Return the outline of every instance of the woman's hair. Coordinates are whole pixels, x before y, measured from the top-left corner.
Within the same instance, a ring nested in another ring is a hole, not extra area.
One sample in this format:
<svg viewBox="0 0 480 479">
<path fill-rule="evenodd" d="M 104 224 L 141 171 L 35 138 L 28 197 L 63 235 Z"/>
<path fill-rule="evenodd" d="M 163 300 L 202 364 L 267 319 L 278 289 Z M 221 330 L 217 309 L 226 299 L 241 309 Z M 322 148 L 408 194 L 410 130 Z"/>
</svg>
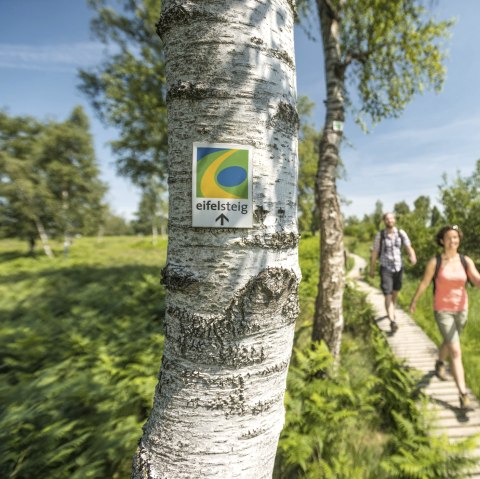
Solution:
<svg viewBox="0 0 480 479">
<path fill-rule="evenodd" d="M 444 246 L 443 239 L 445 235 L 447 232 L 452 230 L 457 231 L 458 234 L 461 241 L 463 238 L 463 233 L 458 225 L 448 225 L 441 228 L 436 235 L 436 241 L 439 246 Z"/>
</svg>

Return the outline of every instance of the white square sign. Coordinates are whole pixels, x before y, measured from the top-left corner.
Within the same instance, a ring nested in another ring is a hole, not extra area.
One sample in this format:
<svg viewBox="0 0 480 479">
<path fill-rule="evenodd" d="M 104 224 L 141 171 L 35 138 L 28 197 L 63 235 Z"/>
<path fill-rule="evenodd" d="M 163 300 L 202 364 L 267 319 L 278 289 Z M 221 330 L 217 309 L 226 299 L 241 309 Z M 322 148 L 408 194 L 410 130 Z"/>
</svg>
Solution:
<svg viewBox="0 0 480 479">
<path fill-rule="evenodd" d="M 194 142 L 193 147 L 192 178 L 192 227 L 231 228 L 251 228 L 253 223 L 252 198 L 252 148 L 248 146 L 218 143 L 200 143 Z"/>
</svg>

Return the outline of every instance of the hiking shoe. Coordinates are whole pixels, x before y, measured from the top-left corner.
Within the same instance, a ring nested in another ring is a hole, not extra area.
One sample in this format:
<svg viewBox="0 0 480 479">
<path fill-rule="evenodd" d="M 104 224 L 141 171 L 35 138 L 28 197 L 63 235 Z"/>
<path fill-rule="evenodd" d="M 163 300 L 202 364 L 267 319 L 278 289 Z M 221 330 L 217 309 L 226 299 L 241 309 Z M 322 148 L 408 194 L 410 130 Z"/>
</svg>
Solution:
<svg viewBox="0 0 480 479">
<path fill-rule="evenodd" d="M 438 378 L 439 379 L 443 381 L 447 380 L 445 363 L 443 361 L 437 360 L 435 364 L 435 373 Z"/>
<path fill-rule="evenodd" d="M 460 403 L 460 407 L 461 409 L 465 409 L 469 407 L 470 405 L 470 400 L 466 392 L 465 394 L 460 394 L 459 399 Z"/>
<path fill-rule="evenodd" d="M 399 329 L 399 327 L 396 321 L 391 321 L 390 326 L 391 332 L 394 333 Z"/>
</svg>

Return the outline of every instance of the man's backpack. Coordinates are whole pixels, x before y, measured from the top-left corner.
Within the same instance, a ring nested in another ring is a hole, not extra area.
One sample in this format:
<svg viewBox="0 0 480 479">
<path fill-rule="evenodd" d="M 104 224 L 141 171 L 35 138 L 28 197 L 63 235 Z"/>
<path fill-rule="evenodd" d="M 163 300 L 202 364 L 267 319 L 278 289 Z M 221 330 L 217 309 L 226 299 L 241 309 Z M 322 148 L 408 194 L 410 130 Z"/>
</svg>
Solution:
<svg viewBox="0 0 480 479">
<path fill-rule="evenodd" d="M 435 281 L 441 266 L 441 263 L 442 259 L 441 254 L 437 254 L 436 257 L 436 263 L 434 275 L 432 280 L 433 284 L 433 292 L 435 295 L 436 288 Z M 468 274 L 467 263 L 464 255 L 459 253 L 460 260 L 467 276 L 467 279 L 466 284 L 468 283 L 472 284 L 470 280 L 468 278 Z"/>
</svg>

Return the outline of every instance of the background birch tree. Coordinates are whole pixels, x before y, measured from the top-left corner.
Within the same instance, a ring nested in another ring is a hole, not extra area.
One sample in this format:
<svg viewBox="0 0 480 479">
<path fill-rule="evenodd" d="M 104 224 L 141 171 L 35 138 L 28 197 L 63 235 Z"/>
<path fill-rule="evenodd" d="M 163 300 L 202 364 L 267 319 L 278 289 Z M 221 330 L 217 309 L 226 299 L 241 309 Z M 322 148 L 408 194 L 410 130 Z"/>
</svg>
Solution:
<svg viewBox="0 0 480 479">
<path fill-rule="evenodd" d="M 445 70 L 443 63 L 445 57 L 443 40 L 447 37 L 451 21 L 436 21 L 424 5 L 431 6 L 433 2 L 418 0 L 306 0 L 300 2 L 300 13 L 305 18 L 316 9 L 319 19 L 323 50 L 326 92 L 326 111 L 322 137 L 320 141 L 316 191 L 320 221 L 320 251 L 321 257 L 318 293 L 316 302 L 312 340 L 324 339 L 333 355 L 339 356 L 343 326 L 342 302 L 344 287 L 344 255 L 342 218 L 336 184 L 336 174 L 339 161 L 339 154 L 347 108 L 351 110 L 358 122 L 364 126 L 369 119 L 373 124 L 385 118 L 398 117 L 412 97 L 430 87 L 439 91 L 443 82 Z"/>
<path fill-rule="evenodd" d="M 65 122 L 52 121 L 43 122 L 27 116 L 13 117 L 0 110 L 0 236 L 17 237 L 28 239 L 32 252 L 37 238 L 41 239 L 46 255 L 53 256 L 48 241 L 49 234 L 58 237 L 63 235 L 67 243 L 73 234 L 91 234 L 96 232 L 102 221 L 101 214 L 105 207 L 102 202 L 107 187 L 98 179 L 100 174 L 89 128 L 88 118 L 81 107 L 75 107 Z"/>
<path fill-rule="evenodd" d="M 180 2 L 169 0 L 163 2 L 158 31 L 164 42 L 166 55 L 169 154 L 169 239 L 167 265 L 163 273 L 163 282 L 167 288 L 166 337 L 161 370 L 152 411 L 134 459 L 133 478 L 271 478 L 278 438 L 284 419 L 283 398 L 298 306 L 297 292 L 300 275 L 297 260 L 296 194 L 298 117 L 295 106 L 295 72 L 293 42 L 293 2 L 289 0 L 192 0 Z M 192 186 L 192 144 L 196 141 L 250 145 L 253 149 L 253 188 L 254 226 L 250 230 L 192 228 L 191 190 Z"/>
</svg>

